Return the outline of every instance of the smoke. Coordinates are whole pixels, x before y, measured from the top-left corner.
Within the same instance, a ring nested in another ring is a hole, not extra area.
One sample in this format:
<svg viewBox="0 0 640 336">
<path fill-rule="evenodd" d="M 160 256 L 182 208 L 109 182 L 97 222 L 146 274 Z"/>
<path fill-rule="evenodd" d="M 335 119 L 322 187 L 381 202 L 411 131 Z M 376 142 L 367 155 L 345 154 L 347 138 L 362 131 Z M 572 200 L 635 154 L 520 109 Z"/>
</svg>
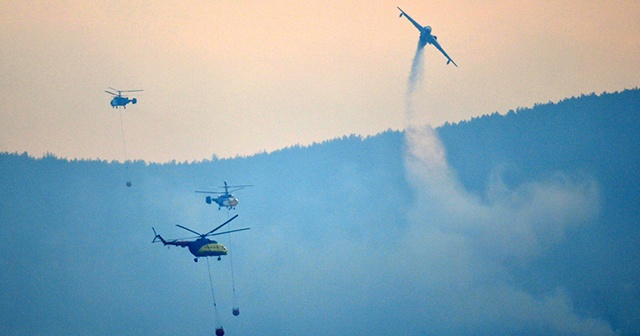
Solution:
<svg viewBox="0 0 640 336">
<path fill-rule="evenodd" d="M 406 289 L 404 299 L 417 309 L 417 315 L 425 316 L 422 328 L 437 333 L 496 333 L 613 334 L 611 327 L 601 320 L 575 314 L 571 300 L 562 287 L 546 293 L 533 295 L 510 282 L 508 263 L 525 268 L 563 239 L 567 227 L 578 227 L 597 216 L 599 205 L 597 184 L 591 179 L 558 174 L 545 180 L 528 183 L 512 188 L 507 187 L 499 173 L 493 175 L 483 196 L 467 192 L 448 164 L 445 150 L 435 130 L 428 125 L 416 125 L 417 109 L 425 95 L 417 90 L 424 76 L 423 61 L 423 45 L 418 44 L 408 82 L 406 115 L 408 123 L 405 133 L 405 171 L 407 179 L 415 193 L 415 202 L 408 215 L 409 225 L 399 263 L 395 265 L 395 273 L 404 275 L 397 280 L 399 287 Z"/>
</svg>

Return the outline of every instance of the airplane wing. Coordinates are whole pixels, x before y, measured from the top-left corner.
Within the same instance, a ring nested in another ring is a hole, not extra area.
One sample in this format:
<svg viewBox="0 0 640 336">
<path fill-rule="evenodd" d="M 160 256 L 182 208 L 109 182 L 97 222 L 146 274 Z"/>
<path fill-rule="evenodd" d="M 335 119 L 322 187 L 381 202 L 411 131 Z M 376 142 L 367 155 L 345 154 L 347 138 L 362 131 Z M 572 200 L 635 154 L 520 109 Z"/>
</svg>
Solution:
<svg viewBox="0 0 640 336">
<path fill-rule="evenodd" d="M 421 33 L 423 29 L 423 28 L 420 24 L 413 19 L 401 9 L 402 8 L 397 7 L 401 12 L 400 17 L 405 16 Z"/>
<path fill-rule="evenodd" d="M 458 67 L 457 65 L 444 50 L 437 41 L 436 39 L 432 38 L 430 40 L 429 38 L 429 43 L 433 44 L 444 56 L 448 59 L 447 64 L 452 63 L 457 67 Z"/>
</svg>

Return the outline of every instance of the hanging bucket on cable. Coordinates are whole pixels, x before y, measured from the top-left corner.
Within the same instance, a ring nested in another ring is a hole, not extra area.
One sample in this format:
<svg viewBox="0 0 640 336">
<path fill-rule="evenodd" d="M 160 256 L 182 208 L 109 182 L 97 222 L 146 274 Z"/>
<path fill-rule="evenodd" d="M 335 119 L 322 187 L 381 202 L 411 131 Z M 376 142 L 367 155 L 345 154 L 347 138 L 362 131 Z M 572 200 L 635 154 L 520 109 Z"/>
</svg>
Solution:
<svg viewBox="0 0 640 336">
<path fill-rule="evenodd" d="M 238 307 L 236 307 L 232 309 L 232 313 L 234 316 L 238 316 L 240 313 L 240 311 Z"/>
<path fill-rule="evenodd" d="M 224 336 L 225 333 L 223 328 L 222 327 L 222 326 L 218 328 L 216 328 L 215 333 L 216 336 Z"/>
</svg>

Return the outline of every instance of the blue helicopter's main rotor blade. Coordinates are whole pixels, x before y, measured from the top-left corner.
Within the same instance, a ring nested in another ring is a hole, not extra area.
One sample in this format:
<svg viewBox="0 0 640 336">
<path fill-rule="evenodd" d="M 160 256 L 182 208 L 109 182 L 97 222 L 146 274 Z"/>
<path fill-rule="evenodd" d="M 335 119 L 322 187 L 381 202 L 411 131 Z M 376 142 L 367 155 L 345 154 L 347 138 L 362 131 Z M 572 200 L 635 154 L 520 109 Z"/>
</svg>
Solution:
<svg viewBox="0 0 640 336">
<path fill-rule="evenodd" d="M 193 230 L 178 224 L 175 225 L 177 226 L 188 231 L 198 235 L 199 236 L 203 236 L 203 235 Z"/>
<path fill-rule="evenodd" d="M 119 93 L 117 94 L 119 95 L 123 92 L 141 92 L 144 90 L 119 90 L 115 88 L 111 87 L 107 87 L 110 89 Z"/>
<path fill-rule="evenodd" d="M 248 230 L 251 228 L 240 228 L 242 229 L 237 229 L 224 232 L 210 234 L 207 236 L 213 236 L 226 234 L 236 232 Z"/>
<path fill-rule="evenodd" d="M 233 220 L 237 217 L 238 217 L 238 214 L 237 214 L 222 224 L 210 231 L 205 234 L 204 236 L 206 236 L 210 235 L 214 232 L 219 229 Z"/>
</svg>

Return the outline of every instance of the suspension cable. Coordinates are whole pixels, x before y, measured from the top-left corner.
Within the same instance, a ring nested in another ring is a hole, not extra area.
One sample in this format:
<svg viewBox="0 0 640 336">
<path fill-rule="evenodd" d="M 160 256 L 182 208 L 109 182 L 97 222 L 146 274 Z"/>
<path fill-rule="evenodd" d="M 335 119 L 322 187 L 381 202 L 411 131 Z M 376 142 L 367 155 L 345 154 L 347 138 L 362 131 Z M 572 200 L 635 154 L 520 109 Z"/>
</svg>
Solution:
<svg viewBox="0 0 640 336">
<path fill-rule="evenodd" d="M 123 149 L 125 158 L 125 162 L 129 161 L 128 160 L 128 156 L 127 153 L 125 137 L 124 125 L 123 120 L 122 111 L 119 112 L 120 116 L 121 130 L 121 134 L 123 145 Z"/>
<path fill-rule="evenodd" d="M 221 326 L 219 317 L 217 309 L 217 307 L 214 290 L 211 273 L 209 262 L 209 257 L 204 257 L 207 261 L 207 266 L 209 275 L 210 285 L 213 301 L 215 322 L 216 326 Z"/>
<path fill-rule="evenodd" d="M 124 154 L 125 160 L 124 165 L 125 163 L 126 175 L 130 174 L 129 173 L 128 171 L 129 169 L 129 165 L 126 144 L 124 126 L 123 119 L 122 110 L 119 111 L 120 116 L 121 132 L 123 147 Z M 128 178 L 126 184 L 129 188 L 131 186 L 131 182 Z"/>
<path fill-rule="evenodd" d="M 229 246 L 229 256 L 231 272 L 232 288 L 232 298 L 233 302 L 232 303 L 233 315 L 235 316 L 239 315 L 239 309 L 237 303 L 236 291 L 235 284 L 235 280 L 233 262 L 233 250 L 231 242 L 231 235 L 229 232 L 228 236 Z M 230 215 L 230 210 L 227 210 L 228 219 Z M 231 227 L 229 227 L 229 230 L 231 230 Z"/>
</svg>

